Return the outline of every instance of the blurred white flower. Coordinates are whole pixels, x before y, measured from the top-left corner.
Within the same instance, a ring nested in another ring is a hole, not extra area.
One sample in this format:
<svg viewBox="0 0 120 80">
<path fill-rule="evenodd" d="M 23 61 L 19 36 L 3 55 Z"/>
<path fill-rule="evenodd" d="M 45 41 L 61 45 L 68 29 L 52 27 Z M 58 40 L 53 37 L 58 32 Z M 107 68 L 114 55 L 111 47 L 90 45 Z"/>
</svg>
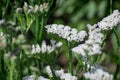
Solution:
<svg viewBox="0 0 120 80">
<path fill-rule="evenodd" d="M 36 46 L 36 53 L 38 53 L 42 50 L 41 49 L 39 45 L 38 43 Z M 34 48 L 33 49 L 34 51 Z"/>
<path fill-rule="evenodd" d="M 45 69 L 46 73 L 51 77 L 53 77 L 53 76 L 50 66 L 46 66 Z"/>
<path fill-rule="evenodd" d="M 42 41 L 42 44 L 41 49 L 42 53 L 45 53 L 47 50 L 47 46 L 45 41 Z"/>
<path fill-rule="evenodd" d="M 26 76 L 21 79 L 24 80 L 51 80 L 43 77 L 44 76 L 39 76 L 39 77 L 35 79 L 35 75 L 29 75 L 31 76 Z"/>
<path fill-rule="evenodd" d="M 23 80 L 35 80 L 35 75 L 29 75 L 31 76 L 26 76 L 21 79 Z"/>
<path fill-rule="evenodd" d="M 62 42 L 59 42 L 55 44 L 55 47 L 61 47 L 62 46 Z"/>
<path fill-rule="evenodd" d="M 41 53 L 47 53 L 45 52 L 50 53 L 52 52 L 56 49 L 54 48 L 58 48 L 62 46 L 62 42 L 55 43 L 57 42 L 55 40 L 51 40 L 51 44 L 53 45 L 49 46 L 51 45 L 47 45 L 45 41 L 42 41 L 41 47 L 39 44 L 34 45 L 33 43 L 31 52 L 32 54 Z"/>
<path fill-rule="evenodd" d="M 58 77 L 62 76 L 64 74 L 64 70 L 62 68 L 61 70 L 57 70 L 55 71 L 55 75 Z"/>
<path fill-rule="evenodd" d="M 30 12 L 34 13 L 46 11 L 48 7 L 48 3 L 44 3 L 39 5 L 31 6 L 33 5 L 28 5 L 27 2 L 24 2 L 24 4 L 23 8 L 26 13 L 27 10 L 27 13 L 32 13 Z M 17 10 L 19 9 L 18 7 Z"/>
<path fill-rule="evenodd" d="M 77 80 L 77 77 L 75 76 L 73 76 L 69 73 L 64 73 L 64 70 L 62 68 L 61 70 L 57 70 L 56 69 L 55 74 L 58 78 L 59 76 L 61 80 Z"/>
<path fill-rule="evenodd" d="M 93 70 L 94 71 L 84 73 L 84 77 L 87 79 L 92 80 L 113 80 L 113 75 L 109 74 L 109 73 L 104 71 L 100 68 L 97 68 L 99 69 Z"/>
<path fill-rule="evenodd" d="M 51 80 L 46 78 L 45 78 L 42 76 L 41 76 L 37 78 L 39 79 L 37 80 Z"/>
</svg>

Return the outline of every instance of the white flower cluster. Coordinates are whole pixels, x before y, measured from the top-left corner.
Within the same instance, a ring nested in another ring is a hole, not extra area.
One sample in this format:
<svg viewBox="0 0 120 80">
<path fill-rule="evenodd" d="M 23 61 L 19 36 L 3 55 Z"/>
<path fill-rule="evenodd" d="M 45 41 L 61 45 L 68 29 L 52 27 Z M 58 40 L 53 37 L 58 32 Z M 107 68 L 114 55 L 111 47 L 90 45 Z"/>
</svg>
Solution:
<svg viewBox="0 0 120 80">
<path fill-rule="evenodd" d="M 45 69 L 46 73 L 51 77 L 53 77 L 53 76 L 50 66 L 46 66 Z"/>
<path fill-rule="evenodd" d="M 28 11 L 28 13 L 33 12 L 34 13 L 38 12 L 42 12 L 46 10 L 48 7 L 48 3 L 44 3 L 39 6 L 37 5 L 36 4 L 34 8 L 33 6 L 29 5 L 25 2 L 24 5 L 24 9 Z"/>
<path fill-rule="evenodd" d="M 53 52 L 55 49 L 56 48 L 61 47 L 62 46 L 62 42 L 55 43 L 57 42 L 53 40 L 51 40 L 51 44 L 53 44 L 51 46 L 46 44 L 46 42 L 44 41 L 42 41 L 41 48 L 39 44 L 34 45 L 33 43 L 32 48 L 32 49 L 31 53 L 33 54 L 40 53 L 47 53 L 45 52 L 49 53 Z"/>
<path fill-rule="evenodd" d="M 77 80 L 77 77 L 75 76 L 73 76 L 69 73 L 64 73 L 64 70 L 62 68 L 61 70 L 57 70 L 56 69 L 55 74 L 58 78 L 59 76 L 61 80 Z"/>
<path fill-rule="evenodd" d="M 43 77 L 44 76 L 39 76 L 38 79 L 35 79 L 35 75 L 29 75 L 31 76 L 26 76 L 21 79 L 24 80 L 51 80 Z"/>
<path fill-rule="evenodd" d="M 37 78 L 39 79 L 37 80 L 51 80 L 46 78 L 45 78 L 42 76 L 41 76 Z"/>
<path fill-rule="evenodd" d="M 32 13 L 30 12 L 34 13 L 46 11 L 48 8 L 48 3 L 44 3 L 40 5 L 35 5 L 34 7 L 30 5 L 28 5 L 25 1 L 24 4 L 23 9 L 29 13 Z M 22 11 L 22 8 L 17 8 L 16 12 Z"/>
<path fill-rule="evenodd" d="M 23 80 L 34 80 L 35 78 L 35 76 L 33 75 L 29 75 L 31 76 L 26 76 L 21 79 Z"/>
<path fill-rule="evenodd" d="M 110 15 L 102 20 L 103 21 L 98 22 L 98 24 L 95 24 L 92 26 L 88 24 L 87 26 L 89 31 L 88 32 L 88 40 L 85 41 L 85 43 L 78 45 L 78 46 L 71 49 L 73 52 L 80 54 L 83 56 L 89 55 L 90 56 L 96 54 L 101 54 L 102 53 L 101 49 L 101 45 L 104 39 L 105 35 L 100 31 L 105 30 L 113 29 L 113 27 L 117 25 L 119 22 L 120 24 L 120 12 L 117 10 L 116 9 L 113 13 L 113 14 Z"/>
<path fill-rule="evenodd" d="M 84 73 L 84 77 L 87 79 L 92 80 L 113 80 L 113 75 L 109 74 L 109 73 L 104 71 L 100 68 L 97 69 L 91 72 L 88 72 Z"/>
<path fill-rule="evenodd" d="M 69 26 L 60 25 L 54 24 L 50 25 L 46 25 L 45 28 L 46 28 L 48 33 L 56 34 L 61 37 L 68 40 L 69 42 L 74 41 L 78 41 L 76 42 L 83 41 L 84 39 L 87 35 L 86 31 L 79 31 L 78 33 L 78 30 L 74 28 L 70 28 Z"/>
<path fill-rule="evenodd" d="M 98 22 L 98 25 L 100 29 L 104 30 L 108 30 L 113 29 L 114 26 L 117 26 L 118 23 L 120 23 L 120 12 L 118 10 L 114 10 L 112 14 L 104 18 L 103 19 L 102 21 Z"/>
<path fill-rule="evenodd" d="M 99 28 L 98 29 L 96 24 L 92 26 L 88 24 L 87 26 L 89 30 L 88 35 L 88 40 L 85 41 L 85 43 L 78 45 L 78 46 L 71 49 L 73 52 L 80 54 L 83 56 L 90 55 L 88 56 L 96 54 L 101 54 L 101 46 L 100 46 L 103 40 L 104 36 L 101 32 L 101 31 Z"/>
<path fill-rule="evenodd" d="M 5 48 L 6 46 L 6 38 L 3 32 L 0 32 L 0 47 Z"/>
</svg>

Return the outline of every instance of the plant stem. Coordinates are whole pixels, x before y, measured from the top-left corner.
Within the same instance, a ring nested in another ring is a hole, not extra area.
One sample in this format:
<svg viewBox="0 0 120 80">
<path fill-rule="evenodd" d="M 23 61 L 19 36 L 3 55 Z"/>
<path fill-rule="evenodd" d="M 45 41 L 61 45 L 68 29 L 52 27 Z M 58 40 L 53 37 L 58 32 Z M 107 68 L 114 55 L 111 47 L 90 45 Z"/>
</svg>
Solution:
<svg viewBox="0 0 120 80">
<path fill-rule="evenodd" d="M 110 0 L 110 13 L 112 13 L 112 0 Z"/>
<path fill-rule="evenodd" d="M 70 50 L 70 43 L 68 41 L 69 53 L 69 70 L 72 75 L 73 73 L 73 63 L 72 65 L 73 61 L 73 57 L 72 54 Z"/>
<path fill-rule="evenodd" d="M 116 70 L 114 76 L 114 80 L 117 80 L 117 76 L 120 70 L 120 64 L 117 64 Z"/>
<path fill-rule="evenodd" d="M 44 26 L 44 14 L 42 15 L 41 26 L 40 31 L 39 40 L 42 41 L 43 30 Z"/>
<path fill-rule="evenodd" d="M 39 29 L 39 20 L 36 16 L 36 38 L 38 41 Z"/>
<path fill-rule="evenodd" d="M 14 66 L 14 61 L 15 60 L 11 59 L 10 70 L 10 80 L 13 80 L 13 76 Z"/>
</svg>

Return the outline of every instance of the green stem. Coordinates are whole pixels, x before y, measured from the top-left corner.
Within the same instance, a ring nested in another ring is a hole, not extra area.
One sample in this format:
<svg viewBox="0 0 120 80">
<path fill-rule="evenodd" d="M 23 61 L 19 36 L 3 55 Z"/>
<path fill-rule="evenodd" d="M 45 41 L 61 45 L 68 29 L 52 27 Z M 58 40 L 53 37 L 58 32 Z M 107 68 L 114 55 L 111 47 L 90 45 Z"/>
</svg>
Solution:
<svg viewBox="0 0 120 80">
<path fill-rule="evenodd" d="M 72 75 L 73 73 L 73 58 L 70 48 L 70 43 L 68 41 L 68 45 L 69 49 L 68 47 L 69 51 L 69 70 Z"/>
<path fill-rule="evenodd" d="M 41 26 L 40 31 L 39 40 L 42 41 L 43 30 L 44 26 L 44 15 L 42 15 Z"/>
<path fill-rule="evenodd" d="M 117 64 L 116 70 L 114 76 L 114 80 L 117 80 L 117 76 L 120 71 L 120 64 Z"/>
<path fill-rule="evenodd" d="M 10 72 L 10 80 L 13 80 L 13 76 L 14 66 L 14 61 L 15 60 L 11 59 L 10 70 L 9 68 Z"/>
<path fill-rule="evenodd" d="M 112 13 L 112 0 L 110 0 L 110 13 Z"/>
<path fill-rule="evenodd" d="M 113 31 L 115 35 L 117 40 L 118 48 L 119 50 L 120 44 L 119 37 L 116 31 L 115 32 L 115 28 L 114 27 Z"/>
<path fill-rule="evenodd" d="M 36 18 L 36 38 L 38 41 L 39 33 L 39 20 L 40 19 Z"/>
</svg>

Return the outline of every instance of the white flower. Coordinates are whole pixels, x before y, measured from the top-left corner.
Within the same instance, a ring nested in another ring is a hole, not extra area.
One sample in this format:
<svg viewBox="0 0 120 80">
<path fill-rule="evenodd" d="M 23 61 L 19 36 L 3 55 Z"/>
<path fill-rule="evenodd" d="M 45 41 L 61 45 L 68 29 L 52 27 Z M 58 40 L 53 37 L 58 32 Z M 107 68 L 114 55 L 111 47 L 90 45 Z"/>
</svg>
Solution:
<svg viewBox="0 0 120 80">
<path fill-rule="evenodd" d="M 64 70 L 62 68 L 61 70 L 57 70 L 55 71 L 55 75 L 58 77 L 62 76 L 64 74 Z"/>
<path fill-rule="evenodd" d="M 101 48 L 99 44 L 94 44 L 92 48 L 92 53 L 97 54 L 95 53 L 100 54 L 101 54 L 101 49 L 100 51 Z"/>
<path fill-rule="evenodd" d="M 84 39 L 87 35 L 86 31 L 79 31 L 78 33 L 78 30 L 74 28 L 70 28 L 69 26 L 65 26 L 60 24 L 61 25 L 53 24 L 51 25 L 47 25 L 45 26 L 46 30 L 48 33 L 57 34 L 58 36 L 68 40 L 69 42 L 74 41 L 78 41 L 76 42 L 83 41 Z"/>
<path fill-rule="evenodd" d="M 36 50 L 35 45 L 32 45 L 32 49 L 31 53 L 34 54 L 36 53 Z"/>
<path fill-rule="evenodd" d="M 71 49 L 72 51 L 79 54 L 83 56 L 86 56 L 86 51 L 85 50 L 89 49 L 88 45 L 84 44 L 82 44 L 78 45 L 78 46 Z"/>
<path fill-rule="evenodd" d="M 69 73 L 63 73 L 65 74 L 60 77 L 62 80 L 77 80 L 77 77 L 73 76 Z"/>
<path fill-rule="evenodd" d="M 30 14 L 31 13 L 43 12 L 44 11 L 45 13 L 47 8 L 48 10 L 48 3 L 44 3 L 40 5 L 34 5 L 36 6 L 28 5 L 27 2 L 24 2 L 23 10 L 28 13 Z M 20 8 L 17 8 L 16 12 L 18 12 Z M 22 9 L 21 8 L 21 10 L 22 10 Z"/>
<path fill-rule="evenodd" d="M 86 37 L 84 36 L 88 36 L 87 35 L 86 31 L 81 31 L 79 32 L 78 33 L 78 38 L 80 41 L 84 41 L 82 40 Z"/>
<path fill-rule="evenodd" d="M 62 46 L 62 42 L 55 43 L 57 42 L 54 40 L 52 40 L 50 41 L 52 45 L 50 46 L 51 45 L 46 45 L 46 42 L 44 41 L 43 40 L 41 46 L 38 44 L 34 45 L 33 43 L 31 52 L 32 54 L 41 53 L 47 53 L 45 52 L 50 53 L 52 52 L 56 49 L 54 48 L 58 48 Z"/>
<path fill-rule="evenodd" d="M 50 53 L 53 51 L 54 51 L 54 47 L 53 46 L 49 46 L 48 44 L 47 48 L 47 52 Z"/>
<path fill-rule="evenodd" d="M 45 78 L 42 76 L 41 76 L 37 78 L 39 79 L 37 80 L 51 80 L 46 78 Z"/>
<path fill-rule="evenodd" d="M 72 51 L 79 54 L 83 56 L 86 56 L 86 54 L 90 56 L 97 54 L 101 54 L 101 49 L 102 51 L 101 46 L 101 45 L 103 41 L 104 36 L 102 32 L 101 34 L 101 31 L 98 27 L 97 29 L 97 24 L 95 24 L 92 26 L 88 24 L 87 26 L 88 28 L 88 39 L 84 41 L 86 42 L 79 45 L 78 46 L 71 49 Z M 84 31 L 83 33 L 86 35 L 86 34 Z"/>
<path fill-rule="evenodd" d="M 91 72 L 88 72 L 84 73 L 84 77 L 87 79 L 94 80 L 113 80 L 113 75 L 109 74 L 109 73 L 104 71 L 100 68 L 97 69 Z"/>
<path fill-rule="evenodd" d="M 29 75 L 31 76 L 26 76 L 21 79 L 23 80 L 35 80 L 35 76 L 33 75 Z"/>
<path fill-rule="evenodd" d="M 50 77 L 54 77 L 53 76 L 50 66 L 46 66 L 45 69 L 45 70 Z"/>
<path fill-rule="evenodd" d="M 42 44 L 41 49 L 42 53 L 45 53 L 47 50 L 47 46 L 45 41 L 43 41 Z"/>
<path fill-rule="evenodd" d="M 29 75 L 31 76 L 26 76 L 21 79 L 23 80 L 51 80 L 43 77 L 44 76 L 40 76 L 36 79 L 35 79 L 35 75 Z"/>
<path fill-rule="evenodd" d="M 38 43 L 36 46 L 36 53 L 40 53 L 41 49 Z"/>
<path fill-rule="evenodd" d="M 59 42 L 55 44 L 55 47 L 61 47 L 62 46 L 62 42 Z"/>
<path fill-rule="evenodd" d="M 120 23 L 120 12 L 118 10 L 114 10 L 113 13 L 106 17 L 101 20 L 103 21 L 98 22 L 98 25 L 100 29 L 104 30 L 108 30 L 113 29 L 114 26 L 118 26 L 116 25 Z"/>
<path fill-rule="evenodd" d="M 59 76 L 61 80 L 77 80 L 77 77 L 75 76 L 73 76 L 69 73 L 64 73 L 64 70 L 62 68 L 61 70 L 57 70 L 56 69 L 55 74 L 58 78 Z"/>
</svg>

